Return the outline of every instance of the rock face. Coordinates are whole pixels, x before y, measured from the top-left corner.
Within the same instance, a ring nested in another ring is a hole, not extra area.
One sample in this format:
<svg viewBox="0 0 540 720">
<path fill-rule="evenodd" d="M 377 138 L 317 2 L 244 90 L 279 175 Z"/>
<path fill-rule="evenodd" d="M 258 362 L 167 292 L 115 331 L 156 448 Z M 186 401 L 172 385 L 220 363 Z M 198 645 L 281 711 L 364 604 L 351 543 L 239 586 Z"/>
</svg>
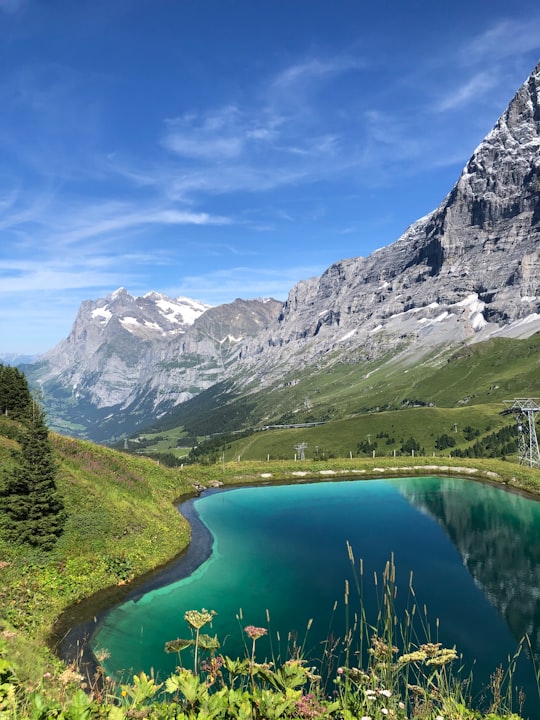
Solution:
<svg viewBox="0 0 540 720">
<path fill-rule="evenodd" d="M 209 307 L 195 301 L 184 298 L 173 300 L 159 293 L 150 293 L 144 297 L 134 298 L 123 287 L 106 298 L 83 303 L 68 338 L 46 354 L 42 361 L 41 385 L 58 378 L 64 388 L 70 388 L 75 397 L 83 395 L 96 407 L 113 406 L 124 402 L 134 387 L 145 381 L 144 371 L 159 346 L 171 338 L 180 338 Z"/>
<path fill-rule="evenodd" d="M 465 342 L 477 342 L 496 335 L 526 337 L 540 329 L 540 62 L 490 133 L 473 154 L 453 189 L 436 210 L 414 223 L 395 243 L 368 256 L 343 260 L 332 265 L 321 277 L 303 281 L 292 288 L 285 305 L 274 301 L 241 301 L 213 309 L 183 298 L 172 300 L 156 293 L 135 299 L 122 289 L 106 299 L 83 304 L 70 336 L 33 368 L 31 375 L 44 389 L 45 403 L 55 408 L 46 398 L 63 396 L 64 414 L 69 403 L 86 407 L 79 423 L 87 428 L 93 409 L 139 415 L 141 425 L 223 379 L 234 380 L 238 389 L 254 382 L 260 389 L 301 368 L 340 362 L 356 362 L 391 356 L 395 361 L 412 362 L 424 355 Z"/>
<path fill-rule="evenodd" d="M 52 427 L 84 435 L 91 423 L 100 423 L 112 413 L 120 418 L 123 414 L 141 414 L 150 420 L 223 379 L 236 345 L 247 337 L 265 329 L 279 314 L 283 303 L 273 300 L 240 300 L 214 308 L 186 298 L 172 299 L 155 291 L 137 299 L 121 288 L 106 298 L 83 303 L 69 336 L 34 365 L 25 368 L 30 380 L 42 388 Z M 105 439 L 99 433 L 91 432 L 92 438 Z M 138 423 L 131 421 L 126 424 L 131 428 Z"/>
<path fill-rule="evenodd" d="M 473 154 L 453 189 L 436 210 L 414 223 L 395 243 L 368 256 L 340 261 L 329 268 L 321 277 L 301 282 L 292 289 L 278 323 L 242 348 L 243 361 L 264 369 L 265 377 L 277 358 L 302 356 L 303 362 L 315 362 L 330 351 L 346 351 L 351 360 L 371 359 L 406 345 L 421 352 L 439 344 L 481 340 L 495 334 L 522 335 L 539 330 L 540 282 L 540 62 L 490 133 Z"/>
</svg>

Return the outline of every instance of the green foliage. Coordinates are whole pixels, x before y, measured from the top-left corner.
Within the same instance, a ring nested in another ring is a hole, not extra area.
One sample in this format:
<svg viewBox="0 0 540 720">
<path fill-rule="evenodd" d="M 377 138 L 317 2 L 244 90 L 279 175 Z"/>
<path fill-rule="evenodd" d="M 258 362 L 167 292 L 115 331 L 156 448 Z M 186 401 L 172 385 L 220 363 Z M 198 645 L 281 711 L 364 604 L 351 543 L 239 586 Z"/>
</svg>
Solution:
<svg viewBox="0 0 540 720">
<path fill-rule="evenodd" d="M 63 531 L 66 518 L 64 505 L 56 486 L 56 466 L 43 413 L 35 404 L 31 402 L 32 410 L 25 422 L 26 428 L 20 438 L 21 450 L 19 462 L 5 474 L 0 490 L 0 509 L 4 516 L 2 527 L 4 533 L 11 542 L 25 543 L 50 551 Z"/>
<path fill-rule="evenodd" d="M 413 453 L 422 455 L 426 453 L 423 448 L 421 448 L 419 441 L 415 438 L 409 435 L 409 438 L 402 443 L 400 448 L 401 452 L 407 455 L 412 455 Z"/>
<path fill-rule="evenodd" d="M 374 451 L 376 452 L 378 445 L 377 441 L 372 441 L 367 440 L 363 441 L 357 443 L 357 453 L 360 455 L 367 455 L 372 456 Z"/>
<path fill-rule="evenodd" d="M 32 399 L 26 377 L 16 368 L 0 364 L 0 414 L 8 417 L 12 419 L 24 422 L 28 417 L 31 411 Z"/>
<path fill-rule="evenodd" d="M 472 446 L 465 448 L 458 448 L 452 452 L 452 456 L 459 457 L 479 458 L 484 457 L 490 458 L 505 457 L 509 455 L 515 455 L 517 452 L 517 435 L 518 433 L 516 425 L 511 425 L 489 434 L 476 441 Z M 472 435 L 472 433 L 467 434 Z"/>
<path fill-rule="evenodd" d="M 120 582 L 126 582 L 134 577 L 134 570 L 133 563 L 123 555 L 124 556 L 117 557 L 105 556 L 105 564 L 107 572 L 116 578 Z"/>
<path fill-rule="evenodd" d="M 456 438 L 445 433 L 438 437 L 435 441 L 435 448 L 438 450 L 444 450 L 448 448 L 456 447 Z"/>
</svg>

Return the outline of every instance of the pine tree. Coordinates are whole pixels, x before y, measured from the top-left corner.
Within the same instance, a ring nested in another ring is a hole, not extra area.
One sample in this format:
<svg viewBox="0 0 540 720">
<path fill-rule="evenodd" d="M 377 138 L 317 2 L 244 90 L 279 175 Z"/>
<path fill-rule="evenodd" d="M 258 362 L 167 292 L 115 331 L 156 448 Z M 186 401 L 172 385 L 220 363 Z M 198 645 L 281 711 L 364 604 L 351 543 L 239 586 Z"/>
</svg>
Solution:
<svg viewBox="0 0 540 720">
<path fill-rule="evenodd" d="M 27 429 L 21 439 L 20 461 L 6 478 L 0 490 L 0 509 L 4 515 L 4 530 L 9 540 L 24 543 L 47 550 L 51 549 L 62 532 L 66 517 L 63 503 L 56 486 L 56 466 L 43 413 L 34 402 L 31 417 L 26 423 Z"/>
<path fill-rule="evenodd" d="M 32 405 L 32 398 L 25 375 L 16 368 L 8 365 L 6 366 L 0 364 L 0 414 L 5 415 L 14 420 L 25 421 L 28 419 Z"/>
</svg>

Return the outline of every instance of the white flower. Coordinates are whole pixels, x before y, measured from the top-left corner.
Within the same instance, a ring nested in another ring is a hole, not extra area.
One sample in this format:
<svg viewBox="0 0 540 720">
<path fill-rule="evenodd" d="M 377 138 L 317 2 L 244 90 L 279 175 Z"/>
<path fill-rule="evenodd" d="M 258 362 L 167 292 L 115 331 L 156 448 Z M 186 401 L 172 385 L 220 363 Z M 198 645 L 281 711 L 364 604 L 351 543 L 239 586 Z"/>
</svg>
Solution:
<svg viewBox="0 0 540 720">
<path fill-rule="evenodd" d="M 386 689 L 384 689 L 380 691 L 380 694 L 386 696 L 384 697 L 390 698 L 392 694 L 390 690 Z"/>
<path fill-rule="evenodd" d="M 389 709 L 383 708 L 381 710 L 382 714 L 387 715 L 389 711 L 387 710 Z"/>
</svg>

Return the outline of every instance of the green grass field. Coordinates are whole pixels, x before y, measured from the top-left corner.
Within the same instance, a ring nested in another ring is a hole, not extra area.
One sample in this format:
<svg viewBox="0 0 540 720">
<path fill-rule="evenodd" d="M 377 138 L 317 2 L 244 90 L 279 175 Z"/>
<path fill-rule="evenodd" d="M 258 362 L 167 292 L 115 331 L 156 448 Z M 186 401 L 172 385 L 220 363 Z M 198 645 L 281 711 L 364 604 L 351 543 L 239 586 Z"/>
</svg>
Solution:
<svg viewBox="0 0 540 720">
<path fill-rule="evenodd" d="M 254 429 L 274 424 L 314 422 L 326 422 L 323 426 L 311 429 L 257 433 L 247 440 L 235 441 L 224 448 L 225 458 L 264 459 L 268 456 L 287 458 L 294 454 L 294 444 L 307 441 L 310 454 L 318 447 L 341 458 L 356 452 L 357 444 L 380 433 L 387 433 L 397 441 L 378 440 L 377 452 L 389 453 L 399 449 L 401 438 L 414 436 L 429 454 L 435 452 L 434 441 L 440 434 L 453 432 L 457 423 L 458 431 L 455 435 L 458 448 L 468 447 L 461 431 L 466 425 L 479 429 L 482 434 L 499 428 L 510 421 L 501 419 L 499 414 L 504 408 L 504 401 L 519 397 L 540 397 L 540 334 L 526 340 L 495 339 L 475 345 L 465 346 L 453 353 L 441 353 L 406 366 L 394 360 L 388 362 L 341 364 L 318 370 L 309 369 L 283 378 L 279 384 L 260 392 L 251 389 L 250 395 L 228 397 L 217 413 L 212 411 L 212 404 L 205 404 L 205 422 L 197 425 L 199 440 L 223 430 L 223 418 L 228 407 L 235 418 L 234 430 Z M 191 415 L 172 428 L 166 419 L 152 430 L 159 439 L 146 447 L 149 452 L 176 452 L 177 439 L 190 427 Z"/>
</svg>

